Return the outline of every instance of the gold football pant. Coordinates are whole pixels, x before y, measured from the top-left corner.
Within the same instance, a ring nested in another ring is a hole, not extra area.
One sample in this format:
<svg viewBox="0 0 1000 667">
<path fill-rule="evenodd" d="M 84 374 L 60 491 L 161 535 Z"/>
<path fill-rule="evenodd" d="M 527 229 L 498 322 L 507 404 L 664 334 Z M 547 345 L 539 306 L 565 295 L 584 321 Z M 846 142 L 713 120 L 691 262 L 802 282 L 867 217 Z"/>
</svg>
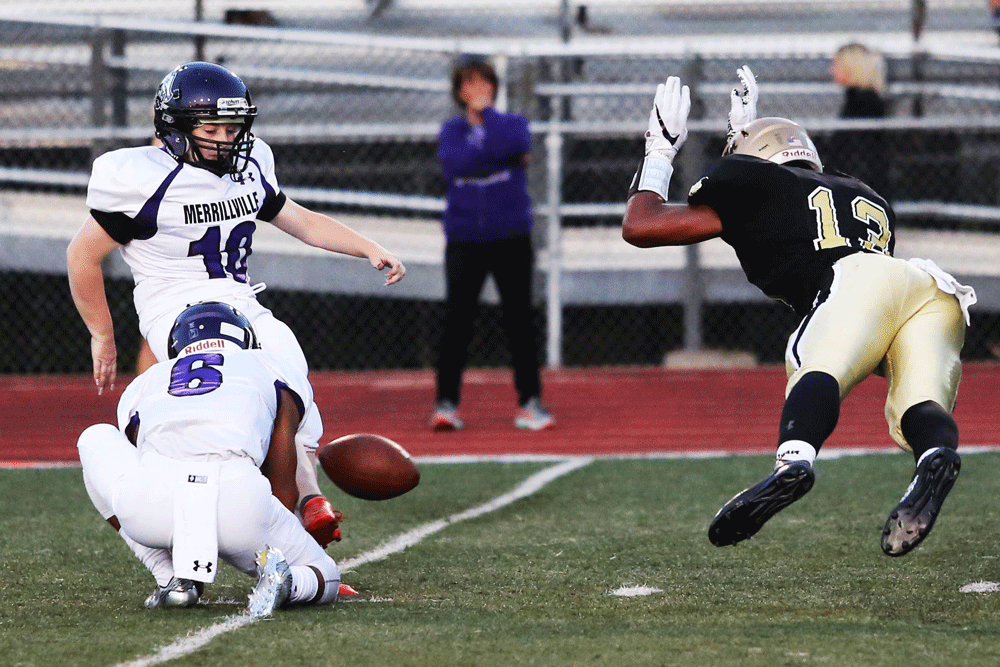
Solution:
<svg viewBox="0 0 1000 667">
<path fill-rule="evenodd" d="M 820 371 L 833 376 L 839 383 L 841 401 L 859 383 L 874 372 L 885 376 L 888 386 L 885 414 L 891 436 L 903 449 L 910 449 L 900 429 L 900 418 L 909 407 L 927 400 L 936 402 L 950 412 L 954 406 L 961 374 L 960 352 L 963 346 L 966 326 L 963 313 L 956 297 L 940 290 L 931 275 L 904 260 L 872 253 L 857 253 L 841 259 L 834 266 L 834 276 L 829 292 L 821 292 L 813 309 L 790 337 L 786 351 L 787 395 L 802 376 L 811 371 Z"/>
</svg>

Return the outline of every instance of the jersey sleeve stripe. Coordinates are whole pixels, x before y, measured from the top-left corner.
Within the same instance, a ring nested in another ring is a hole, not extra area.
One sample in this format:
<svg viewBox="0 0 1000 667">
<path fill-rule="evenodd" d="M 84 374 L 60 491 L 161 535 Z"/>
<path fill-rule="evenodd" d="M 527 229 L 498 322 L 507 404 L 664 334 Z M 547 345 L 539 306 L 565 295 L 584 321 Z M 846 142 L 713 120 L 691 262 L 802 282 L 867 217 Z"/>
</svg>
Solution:
<svg viewBox="0 0 1000 667">
<path fill-rule="evenodd" d="M 258 219 L 263 221 L 270 222 L 278 215 L 285 204 L 287 198 L 284 192 L 279 192 L 275 195 L 265 197 L 265 201 L 257 215 Z M 267 184 L 265 182 L 265 188 L 268 188 Z"/>
</svg>

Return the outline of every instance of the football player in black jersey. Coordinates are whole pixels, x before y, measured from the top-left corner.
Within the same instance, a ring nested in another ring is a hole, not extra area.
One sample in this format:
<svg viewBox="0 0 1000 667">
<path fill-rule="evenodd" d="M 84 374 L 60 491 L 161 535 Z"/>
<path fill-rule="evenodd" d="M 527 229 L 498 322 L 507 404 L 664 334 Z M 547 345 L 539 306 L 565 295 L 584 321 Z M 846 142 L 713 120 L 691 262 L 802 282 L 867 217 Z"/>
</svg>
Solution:
<svg viewBox="0 0 1000 667">
<path fill-rule="evenodd" d="M 958 428 L 952 416 L 961 372 L 960 353 L 975 293 L 928 260 L 893 258 L 895 214 L 884 198 L 860 181 L 843 173 L 827 173 L 805 129 L 785 118 L 756 118 L 757 84 L 748 67 L 737 71 L 743 86 L 733 91 L 729 137 L 724 154 L 690 190 L 687 204 L 666 202 L 673 158 L 685 140 L 691 93 L 675 76 L 658 86 L 646 136 L 646 154 L 632 184 L 623 223 L 623 239 L 639 247 L 691 244 L 719 236 L 734 249 L 748 280 L 765 294 L 788 304 L 802 318 L 786 349 L 787 382 L 774 470 L 767 478 L 740 493 L 723 506 L 710 524 L 709 539 L 717 546 L 731 545 L 752 537 L 776 513 L 805 495 L 813 487 L 815 455 L 837 425 L 841 401 L 857 384 L 873 373 L 884 375 L 889 383 L 885 414 L 893 440 L 913 454 L 917 465 L 911 483 L 885 524 L 880 546 L 888 556 L 901 556 L 914 549 L 928 534 L 959 473 Z"/>
</svg>

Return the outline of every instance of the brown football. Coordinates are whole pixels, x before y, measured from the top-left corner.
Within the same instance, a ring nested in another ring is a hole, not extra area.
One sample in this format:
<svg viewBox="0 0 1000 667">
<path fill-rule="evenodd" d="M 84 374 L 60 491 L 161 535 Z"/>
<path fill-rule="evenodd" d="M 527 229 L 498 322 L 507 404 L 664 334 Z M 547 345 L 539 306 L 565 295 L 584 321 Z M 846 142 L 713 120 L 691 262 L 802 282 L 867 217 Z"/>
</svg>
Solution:
<svg viewBox="0 0 1000 667">
<path fill-rule="evenodd" d="M 366 500 L 384 500 L 397 497 L 415 488 L 419 482 L 420 476 L 419 470 L 406 450 L 390 439 L 374 434 L 354 434 L 341 437 L 317 449 L 317 457 L 323 470 L 335 485 L 349 495 Z"/>
</svg>

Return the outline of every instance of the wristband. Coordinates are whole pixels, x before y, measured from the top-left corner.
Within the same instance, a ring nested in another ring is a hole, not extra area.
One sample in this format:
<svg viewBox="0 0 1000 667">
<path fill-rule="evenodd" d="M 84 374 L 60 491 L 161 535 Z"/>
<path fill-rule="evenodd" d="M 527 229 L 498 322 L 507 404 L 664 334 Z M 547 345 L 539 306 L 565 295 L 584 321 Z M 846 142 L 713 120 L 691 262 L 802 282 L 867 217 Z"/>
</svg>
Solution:
<svg viewBox="0 0 1000 667">
<path fill-rule="evenodd" d="M 669 185 L 673 172 L 672 163 L 670 159 L 654 151 L 645 156 L 637 171 L 630 189 L 630 196 L 639 190 L 651 191 L 659 194 L 666 202 Z"/>
</svg>

